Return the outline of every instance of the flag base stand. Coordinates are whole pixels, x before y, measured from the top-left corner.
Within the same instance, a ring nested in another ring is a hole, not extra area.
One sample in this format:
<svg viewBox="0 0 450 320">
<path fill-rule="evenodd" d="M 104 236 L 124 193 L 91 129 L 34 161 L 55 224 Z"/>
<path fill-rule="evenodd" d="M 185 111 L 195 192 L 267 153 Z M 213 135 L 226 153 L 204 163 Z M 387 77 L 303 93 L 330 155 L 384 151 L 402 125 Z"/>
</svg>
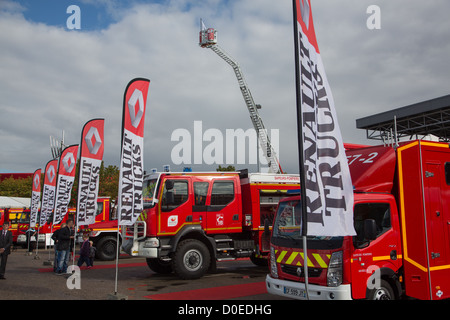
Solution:
<svg viewBox="0 0 450 320">
<path fill-rule="evenodd" d="M 128 300 L 128 296 L 114 292 L 116 293 L 111 293 L 107 295 L 107 299 L 110 300 Z"/>
<path fill-rule="evenodd" d="M 30 256 L 34 253 L 30 252 L 27 252 L 26 251 L 25 256 Z"/>
<path fill-rule="evenodd" d="M 36 260 L 40 260 L 40 257 L 37 255 L 35 255 L 33 259 Z"/>
<path fill-rule="evenodd" d="M 49 266 L 53 266 L 54 265 L 54 261 L 46 260 L 48 261 L 44 261 L 43 264 L 44 265 Z"/>
</svg>

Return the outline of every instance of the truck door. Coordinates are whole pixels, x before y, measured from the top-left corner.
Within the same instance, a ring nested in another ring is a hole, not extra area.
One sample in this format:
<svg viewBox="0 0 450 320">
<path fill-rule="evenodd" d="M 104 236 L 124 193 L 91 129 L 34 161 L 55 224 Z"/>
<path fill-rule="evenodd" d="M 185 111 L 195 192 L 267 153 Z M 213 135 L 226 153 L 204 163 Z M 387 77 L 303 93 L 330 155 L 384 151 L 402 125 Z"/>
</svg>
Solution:
<svg viewBox="0 0 450 320">
<path fill-rule="evenodd" d="M 185 223 L 189 216 L 192 216 L 192 203 L 190 199 L 191 192 L 189 192 L 190 188 L 188 180 L 182 180 L 170 179 L 165 181 L 162 195 L 160 208 L 161 212 L 159 218 L 158 229 L 158 233 L 165 235 L 175 234 Z"/>
<path fill-rule="evenodd" d="M 389 202 L 364 202 L 362 203 L 356 203 L 354 209 L 354 224 L 357 234 L 353 240 L 353 245 L 355 249 L 352 255 L 351 263 L 352 283 L 352 295 L 354 299 L 366 298 L 369 277 L 375 272 L 381 272 L 380 268 L 388 268 L 397 272 L 402 260 L 398 258 L 401 249 L 399 241 L 398 226 L 394 229 L 392 225 L 398 225 L 398 221 L 392 219 L 396 212 L 396 208 Z M 371 241 L 364 238 L 364 221 L 367 219 L 374 219 L 377 227 L 376 239 Z"/>
<path fill-rule="evenodd" d="M 430 266 L 431 268 L 445 264 L 446 260 L 446 247 L 449 244 L 445 242 L 446 229 L 445 231 L 446 226 L 444 223 L 444 214 L 441 202 L 441 178 L 440 174 L 441 170 L 441 165 L 438 163 L 426 163 L 426 168 L 424 182 L 425 186 L 426 208 L 428 219 L 427 227 L 428 231 L 429 256 Z"/>
<path fill-rule="evenodd" d="M 200 224 L 204 230 L 206 228 L 207 210 L 207 206 L 206 204 L 210 183 L 206 181 L 193 181 L 194 195 L 194 203 L 192 209 L 192 216 L 187 218 L 187 221 L 190 221 L 194 223 L 200 223 Z"/>
<path fill-rule="evenodd" d="M 236 195 L 237 186 L 235 180 L 214 180 L 211 190 L 210 203 L 207 209 L 207 229 L 208 233 L 240 232 L 242 230 L 241 217 L 238 198 Z"/>
<path fill-rule="evenodd" d="M 425 190 L 424 190 L 426 214 L 426 225 L 428 242 L 429 280 L 429 287 L 431 292 L 430 299 L 441 299 L 449 297 L 450 284 L 449 275 L 449 245 L 448 230 L 450 223 L 450 217 L 448 208 L 444 204 L 448 198 L 447 194 L 449 188 L 445 181 L 444 167 L 443 162 L 427 161 L 425 165 L 424 182 Z"/>
</svg>

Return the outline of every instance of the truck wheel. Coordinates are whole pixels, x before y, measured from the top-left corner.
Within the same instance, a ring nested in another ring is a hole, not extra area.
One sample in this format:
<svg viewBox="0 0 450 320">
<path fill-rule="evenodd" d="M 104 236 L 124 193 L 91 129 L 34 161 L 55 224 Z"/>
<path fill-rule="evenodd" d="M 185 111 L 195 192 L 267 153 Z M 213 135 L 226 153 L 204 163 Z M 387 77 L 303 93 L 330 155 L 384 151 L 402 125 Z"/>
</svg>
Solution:
<svg viewBox="0 0 450 320">
<path fill-rule="evenodd" d="M 160 274 L 168 274 L 172 273 L 173 269 L 172 271 L 171 261 L 164 261 L 160 259 L 156 258 L 147 258 L 146 261 L 149 268 L 153 271 Z"/>
<path fill-rule="evenodd" d="M 116 249 L 117 251 L 116 244 L 117 240 L 115 237 L 111 236 L 107 236 L 99 240 L 96 245 L 97 253 L 96 255 L 99 260 L 105 261 L 114 260 L 116 257 Z"/>
<path fill-rule="evenodd" d="M 385 280 L 381 279 L 379 288 L 372 289 L 369 293 L 368 299 L 371 300 L 395 300 L 395 295 L 393 290 L 389 283 Z"/>
<path fill-rule="evenodd" d="M 207 272 L 210 262 L 210 256 L 209 251 L 205 244 L 200 241 L 193 239 L 188 239 L 183 241 L 179 244 L 175 253 L 173 257 L 172 264 L 173 270 L 180 278 L 185 279 L 196 279 L 201 277 Z"/>
<path fill-rule="evenodd" d="M 256 257 L 256 256 L 254 253 L 251 257 L 250 255 L 250 259 L 254 265 L 259 266 L 268 267 L 268 259 L 266 258 L 260 257 Z"/>
</svg>

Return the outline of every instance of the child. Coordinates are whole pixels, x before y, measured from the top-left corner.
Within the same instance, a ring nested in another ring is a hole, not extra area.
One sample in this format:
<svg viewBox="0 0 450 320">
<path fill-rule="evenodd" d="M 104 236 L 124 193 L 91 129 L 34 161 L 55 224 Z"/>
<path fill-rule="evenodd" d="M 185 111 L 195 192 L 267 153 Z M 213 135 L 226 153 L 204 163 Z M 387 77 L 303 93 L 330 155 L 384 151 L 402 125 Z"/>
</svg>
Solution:
<svg viewBox="0 0 450 320">
<path fill-rule="evenodd" d="M 89 236 L 86 232 L 84 235 L 83 233 L 83 242 L 80 249 L 80 256 L 77 263 L 78 267 L 81 267 L 85 261 L 89 270 L 91 267 L 91 265 L 89 257 L 90 251 L 90 247 Z"/>
<path fill-rule="evenodd" d="M 96 249 L 93 245 L 93 241 L 90 241 L 90 251 L 89 255 L 90 265 L 93 266 L 94 260 L 96 253 Z"/>
</svg>

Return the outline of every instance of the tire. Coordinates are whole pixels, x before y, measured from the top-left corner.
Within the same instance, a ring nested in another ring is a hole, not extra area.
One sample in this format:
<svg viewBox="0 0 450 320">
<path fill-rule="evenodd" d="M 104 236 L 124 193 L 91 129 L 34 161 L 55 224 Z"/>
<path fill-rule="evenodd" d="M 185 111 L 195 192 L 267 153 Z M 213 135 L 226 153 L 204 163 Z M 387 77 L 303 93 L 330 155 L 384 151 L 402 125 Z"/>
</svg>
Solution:
<svg viewBox="0 0 450 320">
<path fill-rule="evenodd" d="M 117 246 L 117 241 L 116 237 L 110 236 L 106 236 L 98 241 L 96 245 L 97 252 L 96 254 L 96 258 L 103 261 L 107 261 L 114 260 L 116 257 Z"/>
<path fill-rule="evenodd" d="M 390 283 L 383 279 L 381 279 L 379 288 L 376 288 L 369 291 L 369 294 L 368 299 L 371 300 L 395 300 L 395 295 Z"/>
<path fill-rule="evenodd" d="M 268 267 L 268 258 L 256 257 L 254 253 L 250 258 L 251 262 L 257 266 Z"/>
<path fill-rule="evenodd" d="M 210 254 L 208 249 L 205 244 L 200 241 L 193 239 L 187 239 L 180 242 L 174 255 L 172 261 L 172 267 L 174 271 L 180 278 L 188 280 L 189 279 L 194 279 L 201 278 L 207 271 L 209 267 L 210 263 Z"/>
<path fill-rule="evenodd" d="M 160 274 L 169 274 L 173 272 L 172 268 L 171 261 L 164 261 L 160 259 L 156 258 L 147 258 L 146 261 L 149 268 L 153 271 Z"/>
</svg>

